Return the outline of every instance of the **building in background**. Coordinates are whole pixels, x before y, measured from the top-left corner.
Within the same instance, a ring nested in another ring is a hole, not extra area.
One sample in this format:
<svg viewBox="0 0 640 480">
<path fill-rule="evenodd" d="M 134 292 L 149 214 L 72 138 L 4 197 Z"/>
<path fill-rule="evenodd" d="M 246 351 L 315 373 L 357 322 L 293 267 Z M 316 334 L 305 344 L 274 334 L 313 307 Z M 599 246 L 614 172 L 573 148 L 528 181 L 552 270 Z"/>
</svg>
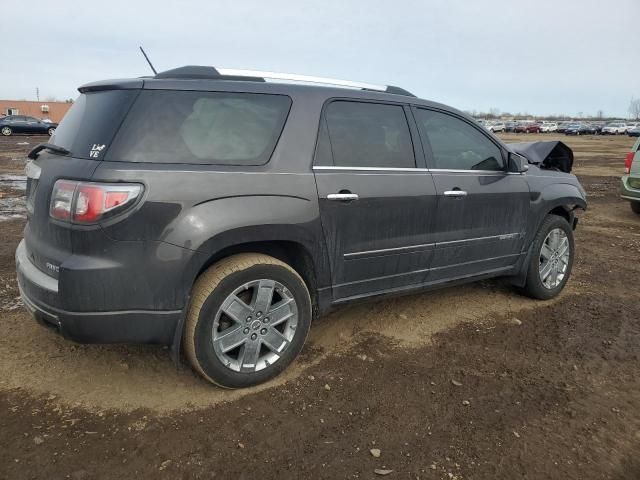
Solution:
<svg viewBox="0 0 640 480">
<path fill-rule="evenodd" d="M 0 118 L 9 115 L 23 115 L 30 116 L 42 119 L 48 119 L 56 123 L 60 122 L 73 103 L 69 102 L 51 101 L 53 102 L 41 101 L 11 100 L 0 100 Z"/>
</svg>

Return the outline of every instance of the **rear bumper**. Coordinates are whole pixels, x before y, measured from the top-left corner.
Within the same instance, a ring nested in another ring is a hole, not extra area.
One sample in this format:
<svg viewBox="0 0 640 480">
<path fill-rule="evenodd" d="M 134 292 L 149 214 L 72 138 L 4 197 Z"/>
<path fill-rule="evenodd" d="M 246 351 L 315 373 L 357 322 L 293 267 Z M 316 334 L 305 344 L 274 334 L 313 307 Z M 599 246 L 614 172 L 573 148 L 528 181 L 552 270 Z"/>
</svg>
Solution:
<svg viewBox="0 0 640 480">
<path fill-rule="evenodd" d="M 16 249 L 16 264 L 18 283 L 22 299 L 26 307 L 39 323 L 56 331 L 66 338 L 82 343 L 134 343 L 172 345 L 176 328 L 182 316 L 182 310 L 162 311 L 138 310 L 86 312 L 74 312 L 61 309 L 51 304 L 58 304 L 58 281 L 37 269 L 28 257 L 23 240 Z"/>
<path fill-rule="evenodd" d="M 636 201 L 640 202 L 640 188 L 635 188 L 631 187 L 630 182 L 630 175 L 624 175 L 621 179 L 621 198 L 630 201 Z"/>
</svg>

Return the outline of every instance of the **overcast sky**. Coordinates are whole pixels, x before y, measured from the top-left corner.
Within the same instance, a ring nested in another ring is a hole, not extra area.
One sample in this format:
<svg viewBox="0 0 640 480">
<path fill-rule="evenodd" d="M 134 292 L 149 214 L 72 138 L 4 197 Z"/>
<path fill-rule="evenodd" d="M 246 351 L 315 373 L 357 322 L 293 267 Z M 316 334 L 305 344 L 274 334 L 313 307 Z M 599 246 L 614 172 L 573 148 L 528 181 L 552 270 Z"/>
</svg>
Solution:
<svg viewBox="0 0 640 480">
<path fill-rule="evenodd" d="M 0 99 L 34 99 L 37 86 L 41 97 L 76 98 L 78 85 L 100 79 L 149 75 L 149 70 L 137 47 L 142 43 L 158 70 L 189 64 L 291 72 L 401 86 L 422 97 L 467 110 L 496 110 L 537 114 L 593 114 L 602 109 L 606 115 L 626 116 L 630 98 L 640 96 L 640 0 L 488 0 L 418 1 L 388 0 L 256 1 L 66 0 L 1 0 Z"/>
</svg>

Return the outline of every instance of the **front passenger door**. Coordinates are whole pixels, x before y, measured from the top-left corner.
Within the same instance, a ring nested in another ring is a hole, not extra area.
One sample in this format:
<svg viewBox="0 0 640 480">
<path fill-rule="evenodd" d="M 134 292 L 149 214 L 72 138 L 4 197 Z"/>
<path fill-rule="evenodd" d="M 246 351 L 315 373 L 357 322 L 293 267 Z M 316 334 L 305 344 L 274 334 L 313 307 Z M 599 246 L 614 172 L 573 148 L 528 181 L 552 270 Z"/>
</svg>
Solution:
<svg viewBox="0 0 640 480">
<path fill-rule="evenodd" d="M 522 252 L 525 230 L 530 207 L 529 187 L 524 174 L 513 174 L 506 170 L 506 152 L 482 129 L 463 118 L 447 112 L 418 107 L 414 111 L 427 153 L 427 159 L 435 184 L 438 198 L 435 231 L 436 250 L 433 261 L 430 281 L 442 281 L 484 274 L 494 274 L 507 270 L 514 265 Z"/>
</svg>

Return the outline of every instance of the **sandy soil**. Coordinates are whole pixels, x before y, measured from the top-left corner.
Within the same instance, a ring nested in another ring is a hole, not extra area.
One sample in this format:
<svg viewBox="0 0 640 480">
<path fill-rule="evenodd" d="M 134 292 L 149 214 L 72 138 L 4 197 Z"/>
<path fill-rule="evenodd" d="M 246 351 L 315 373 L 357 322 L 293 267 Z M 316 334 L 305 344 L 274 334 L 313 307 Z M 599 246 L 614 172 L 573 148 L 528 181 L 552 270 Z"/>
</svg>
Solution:
<svg viewBox="0 0 640 480">
<path fill-rule="evenodd" d="M 279 379 L 262 387 L 232 392 L 209 387 L 188 369 L 176 370 L 165 349 L 154 347 L 75 345 L 36 325 L 21 308 L 14 278 L 13 252 L 21 237 L 24 221 L 20 216 L 21 184 L 14 176 L 22 173 L 24 152 L 43 139 L 32 137 L 0 138 L 0 199 L 15 199 L 0 221 L 0 478 L 247 478 L 260 471 L 262 478 L 375 478 L 374 469 L 393 469 L 388 478 L 581 478 L 640 479 L 640 382 L 637 374 L 640 357 L 640 292 L 635 287 L 639 278 L 640 220 L 617 195 L 624 156 L 634 141 L 626 137 L 576 137 L 504 134 L 507 142 L 557 138 L 567 142 L 576 152 L 575 170 L 589 194 L 589 210 L 582 216 L 576 236 L 577 258 L 573 277 L 562 295 L 552 302 L 537 302 L 520 296 L 497 280 L 465 287 L 342 308 L 316 323 L 301 358 Z M 381 449 L 380 458 L 369 453 L 372 448 Z"/>
</svg>

